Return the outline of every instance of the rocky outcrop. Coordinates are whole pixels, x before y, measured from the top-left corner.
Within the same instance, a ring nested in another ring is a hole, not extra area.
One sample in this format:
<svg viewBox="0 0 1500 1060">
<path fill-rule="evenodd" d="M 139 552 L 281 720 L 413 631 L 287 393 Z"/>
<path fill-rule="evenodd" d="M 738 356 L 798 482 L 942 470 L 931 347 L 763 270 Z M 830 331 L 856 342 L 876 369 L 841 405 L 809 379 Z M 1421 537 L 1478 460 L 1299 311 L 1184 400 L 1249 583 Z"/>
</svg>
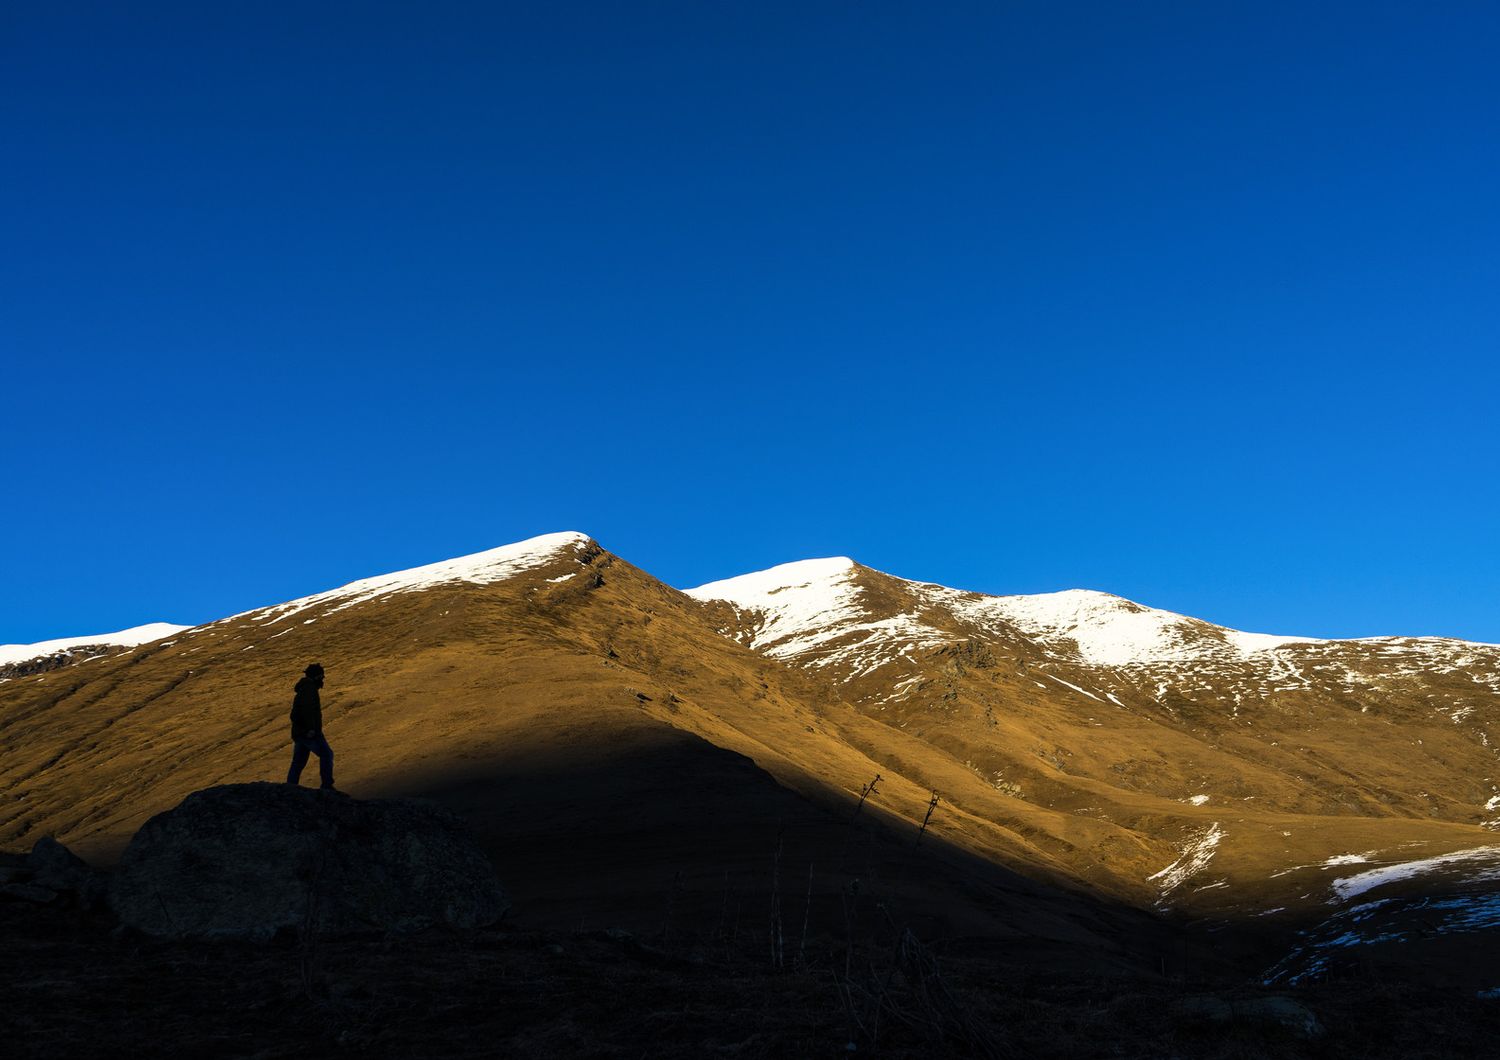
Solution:
<svg viewBox="0 0 1500 1060">
<path fill-rule="evenodd" d="M 1205 995 L 1183 998 L 1178 1004 L 1179 1014 L 1189 1020 L 1217 1023 L 1256 1023 L 1278 1025 L 1296 1037 L 1309 1040 L 1318 1038 L 1325 1033 L 1324 1027 L 1312 1011 L 1297 1001 L 1283 996 L 1270 996 L 1243 998 L 1227 998 Z"/>
<path fill-rule="evenodd" d="M 151 935 L 182 938 L 267 938 L 286 930 L 334 934 L 418 930 L 438 924 L 467 929 L 499 920 L 508 905 L 490 862 L 458 819 L 434 804 L 413 800 L 356 800 L 343 794 L 281 784 L 255 783 L 208 788 L 188 796 L 180 805 L 149 820 L 132 839 L 110 884 L 109 903 L 122 922 Z"/>
<path fill-rule="evenodd" d="M 105 888 L 102 876 L 52 837 L 42 837 L 27 855 L 10 854 L 0 855 L 0 898 L 44 904 L 64 903 L 88 910 L 99 904 L 104 895 Z"/>
<path fill-rule="evenodd" d="M 37 656 L 33 658 L 10 663 L 0 663 L 0 679 L 12 679 L 46 673 L 68 666 L 74 663 L 121 653 L 129 649 L 121 645 L 101 644 L 76 645 Z"/>
</svg>

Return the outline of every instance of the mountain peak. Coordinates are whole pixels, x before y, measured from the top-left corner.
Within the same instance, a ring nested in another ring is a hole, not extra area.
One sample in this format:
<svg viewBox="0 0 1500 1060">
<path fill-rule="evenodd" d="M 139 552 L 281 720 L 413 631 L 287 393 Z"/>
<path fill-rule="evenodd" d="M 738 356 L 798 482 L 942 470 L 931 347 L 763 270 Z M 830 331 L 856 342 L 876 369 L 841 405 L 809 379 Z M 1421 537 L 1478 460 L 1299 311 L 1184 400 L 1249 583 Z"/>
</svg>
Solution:
<svg viewBox="0 0 1500 1060">
<path fill-rule="evenodd" d="M 964 607 L 973 617 L 998 618 L 1026 634 L 1046 640 L 1064 638 L 1073 642 L 1081 660 L 1091 664 L 1114 666 L 1184 660 L 1202 655 L 1205 645 L 1213 645 L 1226 654 L 1241 657 L 1295 643 L 1318 643 L 1315 639 L 1240 632 L 1169 611 L 1148 607 L 1114 595 L 1092 590 L 1072 589 L 1050 593 L 979 598 Z"/>
<path fill-rule="evenodd" d="M 906 650 L 929 647 L 951 640 L 955 634 L 930 623 L 931 608 L 982 629 L 1009 628 L 1071 659 L 1092 665 L 1115 666 L 1185 662 L 1210 656 L 1227 662 L 1291 644 L 1319 644 L 1315 639 L 1245 633 L 1172 612 L 1156 609 L 1099 590 L 1073 589 L 1030 595 L 994 596 L 884 575 L 841 557 L 793 562 L 690 589 L 687 594 L 701 600 L 718 600 L 761 617 L 745 641 L 752 647 L 781 658 L 813 654 L 822 664 L 832 659 L 827 652 L 836 640 L 844 645 L 836 656 L 863 668 Z M 865 593 L 869 583 L 897 587 L 896 596 L 881 592 L 879 602 Z"/>
<path fill-rule="evenodd" d="M 539 536 L 472 554 L 358 580 L 336 588 L 244 614 L 261 616 L 260 621 L 279 621 L 312 607 L 333 603 L 331 610 L 339 610 L 393 594 L 427 589 L 442 584 L 460 581 L 476 584 L 490 584 L 547 564 L 566 552 L 587 547 L 593 540 L 587 535 L 574 530 Z"/>
<path fill-rule="evenodd" d="M 704 584 L 684 591 L 695 598 L 724 600 L 747 607 L 753 606 L 763 597 L 789 589 L 805 589 L 821 583 L 844 581 L 856 565 L 849 557 L 828 557 L 788 562 L 763 570 Z"/>
<path fill-rule="evenodd" d="M 778 656 L 797 655 L 808 649 L 807 632 L 840 627 L 862 615 L 858 587 L 854 584 L 855 563 L 845 556 L 797 561 L 686 590 L 687 595 L 703 601 L 724 601 L 741 611 L 758 612 L 763 617 L 760 626 L 749 636 L 748 645 Z"/>
</svg>

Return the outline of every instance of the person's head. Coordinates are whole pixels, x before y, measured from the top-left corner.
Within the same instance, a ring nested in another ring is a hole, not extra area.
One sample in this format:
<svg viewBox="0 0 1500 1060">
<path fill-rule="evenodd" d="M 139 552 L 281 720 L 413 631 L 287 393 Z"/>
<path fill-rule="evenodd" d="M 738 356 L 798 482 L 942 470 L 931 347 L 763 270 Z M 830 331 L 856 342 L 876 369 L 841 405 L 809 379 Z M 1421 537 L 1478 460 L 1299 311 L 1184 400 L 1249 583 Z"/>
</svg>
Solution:
<svg viewBox="0 0 1500 1060">
<path fill-rule="evenodd" d="M 315 662 L 306 667 L 305 672 L 306 676 L 320 683 L 324 680 L 324 669 L 321 664 Z"/>
</svg>

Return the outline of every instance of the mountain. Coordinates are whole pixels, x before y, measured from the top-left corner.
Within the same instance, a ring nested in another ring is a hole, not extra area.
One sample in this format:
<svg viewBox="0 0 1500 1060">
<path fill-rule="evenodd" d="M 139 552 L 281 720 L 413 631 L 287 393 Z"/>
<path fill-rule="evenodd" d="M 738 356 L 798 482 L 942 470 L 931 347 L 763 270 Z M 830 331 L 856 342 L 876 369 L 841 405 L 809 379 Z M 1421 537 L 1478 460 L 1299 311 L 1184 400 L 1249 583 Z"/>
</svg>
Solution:
<svg viewBox="0 0 1500 1060">
<path fill-rule="evenodd" d="M 328 667 L 324 715 L 341 785 L 357 796 L 417 793 L 440 799 L 474 823 L 522 914 L 539 923 L 658 924 L 664 915 L 711 922 L 804 874 L 814 917 L 833 924 L 855 880 L 923 931 L 1024 944 L 1032 959 L 1159 966 L 1226 959 L 1225 936 L 1183 942 L 1182 923 L 1210 932 L 1250 924 L 1246 945 L 1287 978 L 1311 973 L 1350 910 L 1383 899 L 1413 923 L 1415 904 L 1450 898 L 1455 937 L 1484 927 L 1500 850 L 1486 826 L 1500 817 L 1491 734 L 1500 688 L 1500 647 L 1425 637 L 1335 641 L 1247 634 L 1092 591 L 996 597 L 899 579 L 842 559 L 803 561 L 681 592 L 572 532 L 361 581 L 0 683 L 1 788 L 13 795 L 0 810 L 0 845 L 17 846 L 47 832 L 106 862 L 145 818 L 207 785 L 284 773 L 290 687 L 308 661 Z M 1392 948 L 1370 917 L 1362 918 L 1372 946 Z"/>
<path fill-rule="evenodd" d="M 869 828 L 851 829 L 849 796 L 881 769 L 859 746 L 887 742 L 884 727 L 848 711 L 795 671 L 767 660 L 713 630 L 703 606 L 576 534 L 566 533 L 383 577 L 227 618 L 134 651 L 0 684 L 0 736 L 11 750 L 0 765 L 0 786 L 14 795 L 0 810 L 0 845 L 21 846 L 52 833 L 92 860 L 108 863 L 143 820 L 211 784 L 285 775 L 290 687 L 309 661 L 328 669 L 323 709 L 341 786 L 355 796 L 421 794 L 437 798 L 467 817 L 495 856 L 501 878 L 530 923 L 658 926 L 669 903 L 679 919 L 711 920 L 743 906 L 759 909 L 773 858 L 783 858 L 788 872 L 815 873 L 814 896 L 831 918 L 841 885 L 879 875 L 911 921 L 929 928 L 1119 951 L 1125 935 L 1159 933 L 1150 920 L 1122 911 L 1102 929 L 1098 903 L 1063 885 L 1061 872 L 1030 874 L 933 835 L 922 850 L 912 848 L 906 821 L 925 806 L 929 793 L 903 777 L 888 775 L 862 816 Z M 1006 837 L 976 821 L 996 850 Z"/>
<path fill-rule="evenodd" d="M 1135 903 L 1225 922 L 1264 918 L 1319 923 L 1311 937 L 1400 941 L 1414 936 L 1390 921 L 1440 897 L 1451 914 L 1442 933 L 1464 934 L 1500 925 L 1492 882 L 1500 872 L 1500 847 L 1487 829 L 1500 826 L 1500 796 L 1492 735 L 1500 702 L 1500 647 L 1448 639 L 1389 637 L 1339 641 L 1245 633 L 1093 591 L 995 597 L 899 579 L 840 558 L 798 562 L 688 590 L 713 609 L 720 631 L 762 654 L 818 676 L 854 709 L 939 750 L 1008 797 L 1006 806 L 968 804 L 989 819 L 1041 840 L 1079 876 Z M 1047 811 L 1119 826 L 1137 843 L 1077 844 Z M 1174 843 L 1175 855 L 1153 865 L 1162 854 L 1153 840 Z M 1390 917 L 1370 912 L 1371 900 L 1388 901 Z"/>
</svg>

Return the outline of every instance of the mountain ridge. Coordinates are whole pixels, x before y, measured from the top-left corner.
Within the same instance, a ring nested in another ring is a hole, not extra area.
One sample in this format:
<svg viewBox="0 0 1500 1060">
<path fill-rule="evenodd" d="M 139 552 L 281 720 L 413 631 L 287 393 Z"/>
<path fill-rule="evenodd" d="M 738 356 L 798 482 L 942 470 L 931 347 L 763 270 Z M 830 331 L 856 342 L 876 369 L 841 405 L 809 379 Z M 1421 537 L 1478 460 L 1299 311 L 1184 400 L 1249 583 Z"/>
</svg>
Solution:
<svg viewBox="0 0 1500 1060">
<path fill-rule="evenodd" d="M 1247 632 L 1145 604 L 1102 590 L 1075 588 L 1028 594 L 994 594 L 945 586 L 930 581 L 902 578 L 867 566 L 847 556 L 797 560 L 679 590 L 698 599 L 732 599 L 715 595 L 785 578 L 788 572 L 819 572 L 825 575 L 861 569 L 928 590 L 985 600 L 1015 620 L 1029 613 L 1036 624 L 1030 633 L 1046 637 L 1062 627 L 1064 614 L 1082 618 L 1086 612 L 1150 616 L 1150 626 L 1189 625 L 1212 629 L 1245 655 L 1293 644 L 1373 644 L 1381 642 L 1433 643 L 1498 649 L 1500 645 L 1454 637 L 1394 634 L 1347 638 L 1331 638 Z M 413 590 L 451 580 L 482 582 L 506 576 L 507 564 L 542 558 L 549 549 L 599 543 L 581 531 L 559 531 L 411 568 L 378 574 L 275 604 L 263 605 L 202 624 L 208 625 L 270 610 L 287 609 L 281 618 L 322 601 Z M 62 651 L 95 646 L 130 648 L 199 627 L 154 621 L 114 633 L 53 639 L 30 644 L 0 644 L 0 676 L 6 668 Z M 1093 643 L 1094 661 L 1114 666 L 1167 659 L 1109 654 L 1108 645 Z M 773 592 L 794 587 L 789 584 L 776 586 Z"/>
<path fill-rule="evenodd" d="M 1314 917 L 1354 902 L 1346 867 L 1360 857 L 1379 897 L 1430 885 L 1483 887 L 1500 815 L 1500 775 L 1492 738 L 1500 653 L 1473 642 L 1265 640 L 1092 591 L 998 598 L 889 576 L 843 557 L 799 562 L 681 592 L 583 536 L 570 531 L 356 582 L 197 626 L 171 637 L 0 684 L 0 735 L 18 750 L 0 768 L 0 781 L 18 797 L 0 812 L 0 839 L 20 840 L 42 828 L 107 856 L 141 815 L 208 783 L 284 770 L 286 682 L 314 657 L 330 667 L 325 712 L 343 763 L 355 763 L 365 794 L 436 791 L 468 808 L 501 850 L 519 825 L 494 809 L 506 805 L 608 849 L 622 834 L 674 849 L 687 840 L 748 865 L 701 813 L 718 804 L 757 835 L 777 812 L 802 821 L 809 835 L 825 835 L 857 807 L 888 830 L 915 832 L 936 793 L 941 808 L 925 829 L 932 842 L 1016 875 L 997 885 L 1072 889 L 1116 905 L 1205 921 Z M 535 776 L 541 792 L 572 776 L 586 790 L 611 790 L 611 806 L 569 797 L 556 807 L 508 777 Z M 588 846 L 526 830 L 559 865 L 587 856 Z M 650 885 L 621 867 L 611 886 L 624 896 Z M 961 916 L 993 926 L 996 907 L 981 903 Z M 664 805 L 662 768 L 675 776 L 672 799 L 702 807 Z M 556 876 L 533 881 L 532 898 L 557 891 Z M 680 837 L 664 838 L 660 822 L 680 819 Z M 653 806 L 645 822 L 626 809 Z"/>
</svg>

